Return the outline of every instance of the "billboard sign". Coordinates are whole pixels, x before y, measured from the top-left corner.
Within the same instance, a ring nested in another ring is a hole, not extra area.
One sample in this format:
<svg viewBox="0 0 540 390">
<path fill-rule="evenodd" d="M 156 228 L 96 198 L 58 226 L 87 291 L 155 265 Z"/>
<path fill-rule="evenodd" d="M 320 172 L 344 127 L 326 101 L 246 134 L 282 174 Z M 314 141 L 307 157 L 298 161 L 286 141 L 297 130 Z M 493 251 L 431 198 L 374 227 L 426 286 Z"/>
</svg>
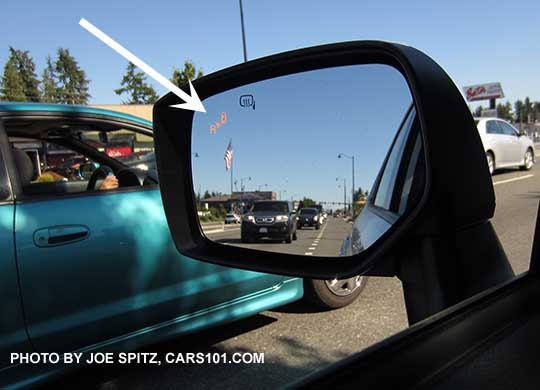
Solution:
<svg viewBox="0 0 540 390">
<path fill-rule="evenodd" d="M 492 83 L 480 84 L 471 86 L 467 86 L 463 88 L 467 101 L 489 100 L 492 99 L 503 98 L 504 94 L 500 83 L 496 82 L 497 83 Z"/>
<path fill-rule="evenodd" d="M 116 158 L 117 157 L 126 156 L 132 154 L 132 150 L 131 147 L 127 146 L 122 146 L 118 147 L 114 147 L 106 148 L 105 151 L 108 156 Z"/>
</svg>

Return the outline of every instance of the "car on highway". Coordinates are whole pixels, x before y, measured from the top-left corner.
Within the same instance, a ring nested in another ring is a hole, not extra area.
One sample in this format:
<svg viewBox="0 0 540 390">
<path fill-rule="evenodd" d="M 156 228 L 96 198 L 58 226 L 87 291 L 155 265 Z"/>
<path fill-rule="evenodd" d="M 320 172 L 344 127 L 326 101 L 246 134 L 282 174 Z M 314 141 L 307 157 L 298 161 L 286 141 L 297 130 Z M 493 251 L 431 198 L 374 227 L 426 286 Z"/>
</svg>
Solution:
<svg viewBox="0 0 540 390">
<path fill-rule="evenodd" d="M 317 208 L 303 208 L 299 210 L 297 218 L 297 229 L 301 229 L 305 227 L 312 227 L 319 230 L 322 223 L 322 216 Z"/>
<path fill-rule="evenodd" d="M 241 218 L 238 214 L 232 213 L 227 213 L 224 219 L 224 223 L 227 224 L 237 224 L 241 223 Z"/>
<path fill-rule="evenodd" d="M 318 210 L 319 216 L 319 221 L 321 225 L 326 221 L 326 214 L 323 209 L 323 206 L 319 204 L 315 205 L 310 207 L 317 209 L 315 210 Z"/>
<path fill-rule="evenodd" d="M 535 149 L 534 142 L 524 133 L 520 132 L 506 121 L 496 118 L 485 117 L 481 118 L 474 118 L 483 144 L 490 173 L 493 174 L 497 169 L 518 167 L 524 170 L 530 170 L 533 166 L 535 162 Z"/>
<path fill-rule="evenodd" d="M 297 228 L 296 211 L 292 202 L 272 200 L 262 200 L 254 202 L 249 212 L 244 215 L 242 219 L 241 230 L 241 241 L 245 243 L 262 239 L 268 239 L 282 241 L 289 243 L 297 239 Z"/>
<path fill-rule="evenodd" d="M 40 351 L 68 352 L 117 351 L 133 350 L 160 340 L 255 314 L 305 297 L 304 291 L 329 291 L 326 285 L 310 280 L 242 270 L 199 262 L 178 253 L 170 234 L 157 181 L 152 173 L 154 161 L 152 123 L 127 114 L 83 106 L 0 102 L 0 109 L 0 268 L 0 294 L 3 301 L 0 324 L 0 388 L 17 385 L 24 388 L 62 372 L 63 365 L 33 366 L 9 362 L 10 353 Z M 132 153 L 139 155 L 130 166 L 104 152 L 107 145 L 99 145 L 102 133 L 127 135 L 136 140 Z M 39 181 L 48 172 L 60 172 L 82 162 L 94 166 L 89 176 L 57 175 L 55 180 Z M 100 184 L 112 172 L 120 183 L 117 189 L 99 190 Z M 276 203 L 280 211 L 271 215 L 290 215 L 289 204 Z M 314 294 L 306 298 L 316 305 L 331 308 Z M 292 217 L 288 226 L 286 232 L 297 233 Z M 74 159 L 55 158 L 60 152 L 64 156 L 79 156 Z M 148 167 L 138 167 L 142 160 Z"/>
</svg>

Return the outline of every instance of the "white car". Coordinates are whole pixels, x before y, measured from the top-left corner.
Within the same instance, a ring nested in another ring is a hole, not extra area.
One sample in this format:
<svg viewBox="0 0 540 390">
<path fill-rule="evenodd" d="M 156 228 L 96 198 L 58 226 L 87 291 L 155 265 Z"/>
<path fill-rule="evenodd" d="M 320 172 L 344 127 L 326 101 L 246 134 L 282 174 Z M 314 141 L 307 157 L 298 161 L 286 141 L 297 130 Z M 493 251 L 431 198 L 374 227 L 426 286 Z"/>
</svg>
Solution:
<svg viewBox="0 0 540 390">
<path fill-rule="evenodd" d="M 491 174 L 496 170 L 501 168 L 516 167 L 526 170 L 531 169 L 535 161 L 535 149 L 533 141 L 528 137 L 520 132 L 507 122 L 497 118 L 474 118 L 485 149 L 488 166 Z"/>
<path fill-rule="evenodd" d="M 225 224 L 237 224 L 241 222 L 241 217 L 236 214 L 232 213 L 228 213 L 225 217 Z"/>
</svg>

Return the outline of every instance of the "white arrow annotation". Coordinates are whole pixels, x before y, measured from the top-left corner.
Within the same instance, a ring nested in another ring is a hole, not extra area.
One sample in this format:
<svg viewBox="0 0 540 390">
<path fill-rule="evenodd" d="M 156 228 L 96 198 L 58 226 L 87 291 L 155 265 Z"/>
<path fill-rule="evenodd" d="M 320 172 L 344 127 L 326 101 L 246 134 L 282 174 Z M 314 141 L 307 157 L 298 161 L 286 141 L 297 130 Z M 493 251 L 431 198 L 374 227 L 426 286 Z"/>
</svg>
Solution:
<svg viewBox="0 0 540 390">
<path fill-rule="evenodd" d="M 169 106 L 172 107 L 201 112 L 206 112 L 206 111 L 193 86 L 190 79 L 189 81 L 190 91 L 191 96 L 182 90 L 165 77 L 114 40 L 85 19 L 81 18 L 79 25 L 84 28 L 93 35 L 115 51 L 127 60 L 132 63 L 165 88 L 173 93 L 186 102 Z"/>
</svg>

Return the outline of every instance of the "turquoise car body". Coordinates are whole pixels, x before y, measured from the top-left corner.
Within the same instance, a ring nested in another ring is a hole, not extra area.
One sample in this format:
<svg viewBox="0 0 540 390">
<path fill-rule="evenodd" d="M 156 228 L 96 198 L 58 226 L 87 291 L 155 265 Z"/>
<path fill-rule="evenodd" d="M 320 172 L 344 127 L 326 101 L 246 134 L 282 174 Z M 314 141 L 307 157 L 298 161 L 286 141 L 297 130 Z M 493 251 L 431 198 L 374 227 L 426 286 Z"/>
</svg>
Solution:
<svg viewBox="0 0 540 390">
<path fill-rule="evenodd" d="M 300 299 L 303 294 L 303 280 L 229 268 L 197 261 L 178 253 L 170 236 L 158 187 L 114 191 L 99 191 L 52 198 L 19 198 L 12 193 L 6 163 L 8 156 L 0 154 L 0 185 L 6 195 L 0 202 L 0 293 L 3 301 L 0 322 L 0 388 L 24 388 L 65 371 L 66 367 L 10 363 L 10 354 L 24 352 L 59 352 L 120 351 L 131 350 L 175 336 L 244 317 Z M 21 113 L 38 117 L 40 112 L 87 116 L 128 121 L 151 128 L 151 123 L 135 116 L 90 107 L 31 103 L 0 103 L 0 119 Z M 39 237 L 53 229 L 83 229 L 89 233 L 87 238 L 62 245 L 39 246 Z"/>
</svg>

